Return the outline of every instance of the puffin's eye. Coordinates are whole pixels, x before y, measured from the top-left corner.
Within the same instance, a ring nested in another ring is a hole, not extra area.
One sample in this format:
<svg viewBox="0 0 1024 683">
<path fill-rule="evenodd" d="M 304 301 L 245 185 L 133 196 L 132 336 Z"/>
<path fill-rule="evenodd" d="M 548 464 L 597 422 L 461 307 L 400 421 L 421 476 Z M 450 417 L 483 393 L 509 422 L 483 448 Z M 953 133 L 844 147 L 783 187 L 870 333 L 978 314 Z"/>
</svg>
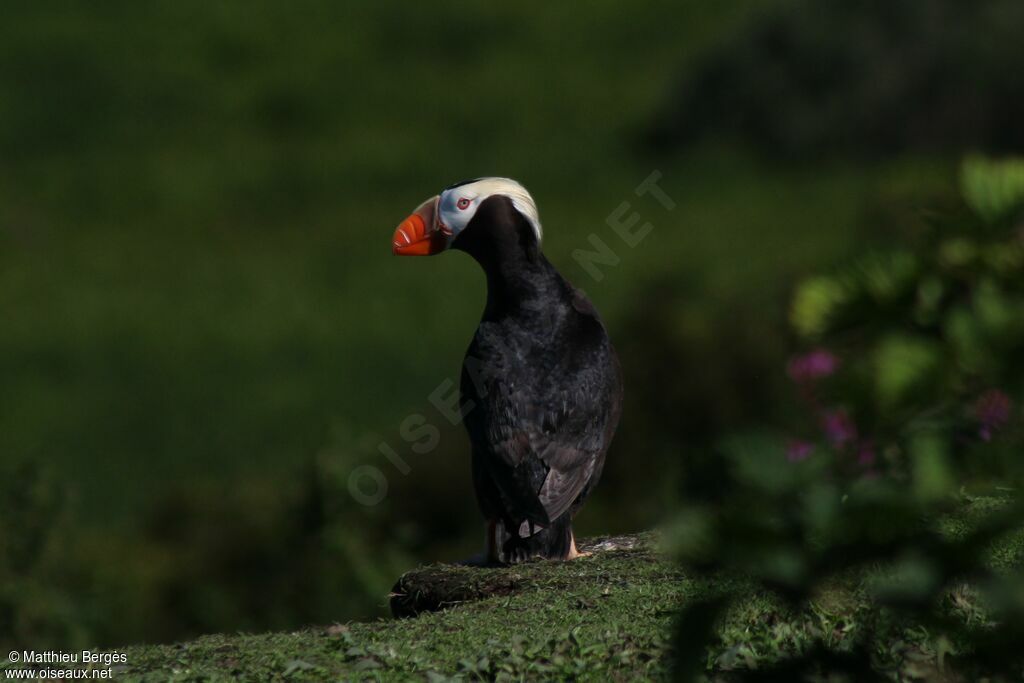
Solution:
<svg viewBox="0 0 1024 683">
<path fill-rule="evenodd" d="M 458 200 L 456 205 L 459 210 L 463 210 L 467 209 L 470 205 L 470 199 L 463 197 Z"/>
</svg>

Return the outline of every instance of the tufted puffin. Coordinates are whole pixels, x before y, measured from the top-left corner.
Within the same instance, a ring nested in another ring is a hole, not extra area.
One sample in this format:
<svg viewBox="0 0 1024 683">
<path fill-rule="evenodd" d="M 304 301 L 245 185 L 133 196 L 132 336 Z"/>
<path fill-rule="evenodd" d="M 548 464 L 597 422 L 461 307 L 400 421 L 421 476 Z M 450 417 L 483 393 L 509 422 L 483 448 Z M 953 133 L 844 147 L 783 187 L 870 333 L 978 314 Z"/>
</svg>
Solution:
<svg viewBox="0 0 1024 683">
<path fill-rule="evenodd" d="M 573 518 L 598 481 L 621 412 L 622 388 L 620 365 L 601 319 L 587 297 L 561 276 L 540 250 L 542 230 L 535 202 L 523 186 L 511 179 L 491 177 L 456 183 L 423 203 L 397 227 L 393 237 L 394 255 L 433 255 L 451 248 L 469 253 L 480 265 L 486 274 L 487 296 L 484 313 L 463 361 L 460 387 L 462 416 L 471 444 L 473 481 L 478 504 L 487 522 L 487 560 L 496 563 L 512 563 L 534 558 L 569 559 L 579 556 L 572 529 Z"/>
</svg>

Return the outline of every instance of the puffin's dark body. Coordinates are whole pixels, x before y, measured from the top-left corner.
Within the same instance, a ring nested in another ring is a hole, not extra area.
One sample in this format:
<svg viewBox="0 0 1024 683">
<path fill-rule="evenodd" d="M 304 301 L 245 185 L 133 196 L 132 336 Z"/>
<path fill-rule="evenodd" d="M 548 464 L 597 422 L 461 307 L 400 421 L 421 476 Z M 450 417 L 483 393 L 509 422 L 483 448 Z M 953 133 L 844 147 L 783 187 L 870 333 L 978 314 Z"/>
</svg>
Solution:
<svg viewBox="0 0 1024 683">
<path fill-rule="evenodd" d="M 496 196 L 485 201 L 470 224 L 451 246 L 469 253 L 481 264 L 488 278 L 488 297 L 483 317 L 466 354 L 461 381 L 464 421 L 472 446 L 473 481 L 483 515 L 496 527 L 498 560 L 517 561 L 531 557 L 567 558 L 573 545 L 571 520 L 598 480 L 621 412 L 622 388 L 618 361 L 601 320 L 586 297 L 567 282 L 544 257 L 530 226 L 506 197 Z"/>
</svg>

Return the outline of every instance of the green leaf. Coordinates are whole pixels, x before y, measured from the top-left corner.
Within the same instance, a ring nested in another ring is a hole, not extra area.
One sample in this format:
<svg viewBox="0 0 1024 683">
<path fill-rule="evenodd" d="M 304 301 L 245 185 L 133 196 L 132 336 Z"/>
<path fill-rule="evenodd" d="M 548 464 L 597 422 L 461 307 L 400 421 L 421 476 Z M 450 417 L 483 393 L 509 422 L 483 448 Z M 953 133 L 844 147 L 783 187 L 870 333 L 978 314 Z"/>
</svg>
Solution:
<svg viewBox="0 0 1024 683">
<path fill-rule="evenodd" d="M 990 363 L 990 355 L 981 328 L 975 315 L 968 309 L 959 305 L 947 314 L 944 324 L 944 333 L 950 344 L 955 354 L 957 364 L 964 369 L 973 372 L 978 372 Z"/>
<path fill-rule="evenodd" d="M 969 239 L 960 237 L 944 241 L 939 247 L 938 254 L 939 263 L 948 268 L 964 268 L 970 266 L 977 259 L 979 250 L 976 243 Z"/>
<path fill-rule="evenodd" d="M 936 277 L 925 278 L 918 286 L 917 297 L 917 304 L 914 312 L 916 320 L 921 324 L 927 325 L 935 322 L 935 318 L 939 313 L 942 300 L 946 292 L 946 288 L 942 280 Z"/>
<path fill-rule="evenodd" d="M 934 342 L 918 338 L 900 335 L 890 337 L 882 341 L 875 353 L 876 389 L 878 400 L 883 407 L 890 408 L 899 404 L 914 390 L 922 387 L 930 378 L 939 365 L 940 351 Z"/>
<path fill-rule="evenodd" d="M 938 433 L 929 433 L 916 436 L 911 443 L 910 452 L 913 465 L 913 490 L 916 497 L 923 501 L 932 501 L 946 496 L 955 490 L 956 484 L 949 458 L 949 445 L 946 438 Z"/>
<path fill-rule="evenodd" d="M 288 662 L 282 676 L 286 678 L 289 677 L 299 671 L 304 671 L 316 668 L 313 664 L 300 660 L 293 660 Z"/>
<path fill-rule="evenodd" d="M 876 302 L 887 303 L 897 299 L 910 289 L 918 274 L 918 260 L 911 252 L 895 252 L 869 255 L 859 260 L 855 265 L 853 270 L 856 287 L 863 290 Z"/>
<path fill-rule="evenodd" d="M 982 218 L 991 222 L 999 219 L 1024 206 L 1024 159 L 1012 159 L 996 161 L 980 156 L 971 156 L 964 160 L 961 171 L 961 190 L 967 204 Z"/>
<path fill-rule="evenodd" d="M 992 337 L 999 337 L 1008 332 L 1021 317 L 1020 305 L 1015 306 L 1003 293 L 993 280 L 987 278 L 978 287 L 974 295 L 974 307 L 980 324 L 987 334 Z"/>
<path fill-rule="evenodd" d="M 848 299 L 847 291 L 837 279 L 829 277 L 815 277 L 804 281 L 798 288 L 794 296 L 790 317 L 791 322 L 798 333 L 806 337 L 816 337 L 827 331 L 830 320 L 834 317 L 836 312 Z"/>
</svg>

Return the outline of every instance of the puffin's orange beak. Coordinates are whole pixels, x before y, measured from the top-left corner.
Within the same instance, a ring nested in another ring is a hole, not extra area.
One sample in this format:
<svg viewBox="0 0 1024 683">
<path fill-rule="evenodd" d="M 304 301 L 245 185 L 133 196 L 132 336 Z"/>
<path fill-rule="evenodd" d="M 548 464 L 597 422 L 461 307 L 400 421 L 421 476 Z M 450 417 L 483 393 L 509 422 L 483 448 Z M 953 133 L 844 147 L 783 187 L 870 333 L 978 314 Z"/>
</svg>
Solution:
<svg viewBox="0 0 1024 683">
<path fill-rule="evenodd" d="M 437 208 L 440 196 L 434 196 L 423 203 L 396 228 L 393 237 L 393 254 L 398 255 L 430 255 L 439 253 L 447 248 L 448 240 L 448 235 L 440 229 L 437 219 Z"/>
</svg>

